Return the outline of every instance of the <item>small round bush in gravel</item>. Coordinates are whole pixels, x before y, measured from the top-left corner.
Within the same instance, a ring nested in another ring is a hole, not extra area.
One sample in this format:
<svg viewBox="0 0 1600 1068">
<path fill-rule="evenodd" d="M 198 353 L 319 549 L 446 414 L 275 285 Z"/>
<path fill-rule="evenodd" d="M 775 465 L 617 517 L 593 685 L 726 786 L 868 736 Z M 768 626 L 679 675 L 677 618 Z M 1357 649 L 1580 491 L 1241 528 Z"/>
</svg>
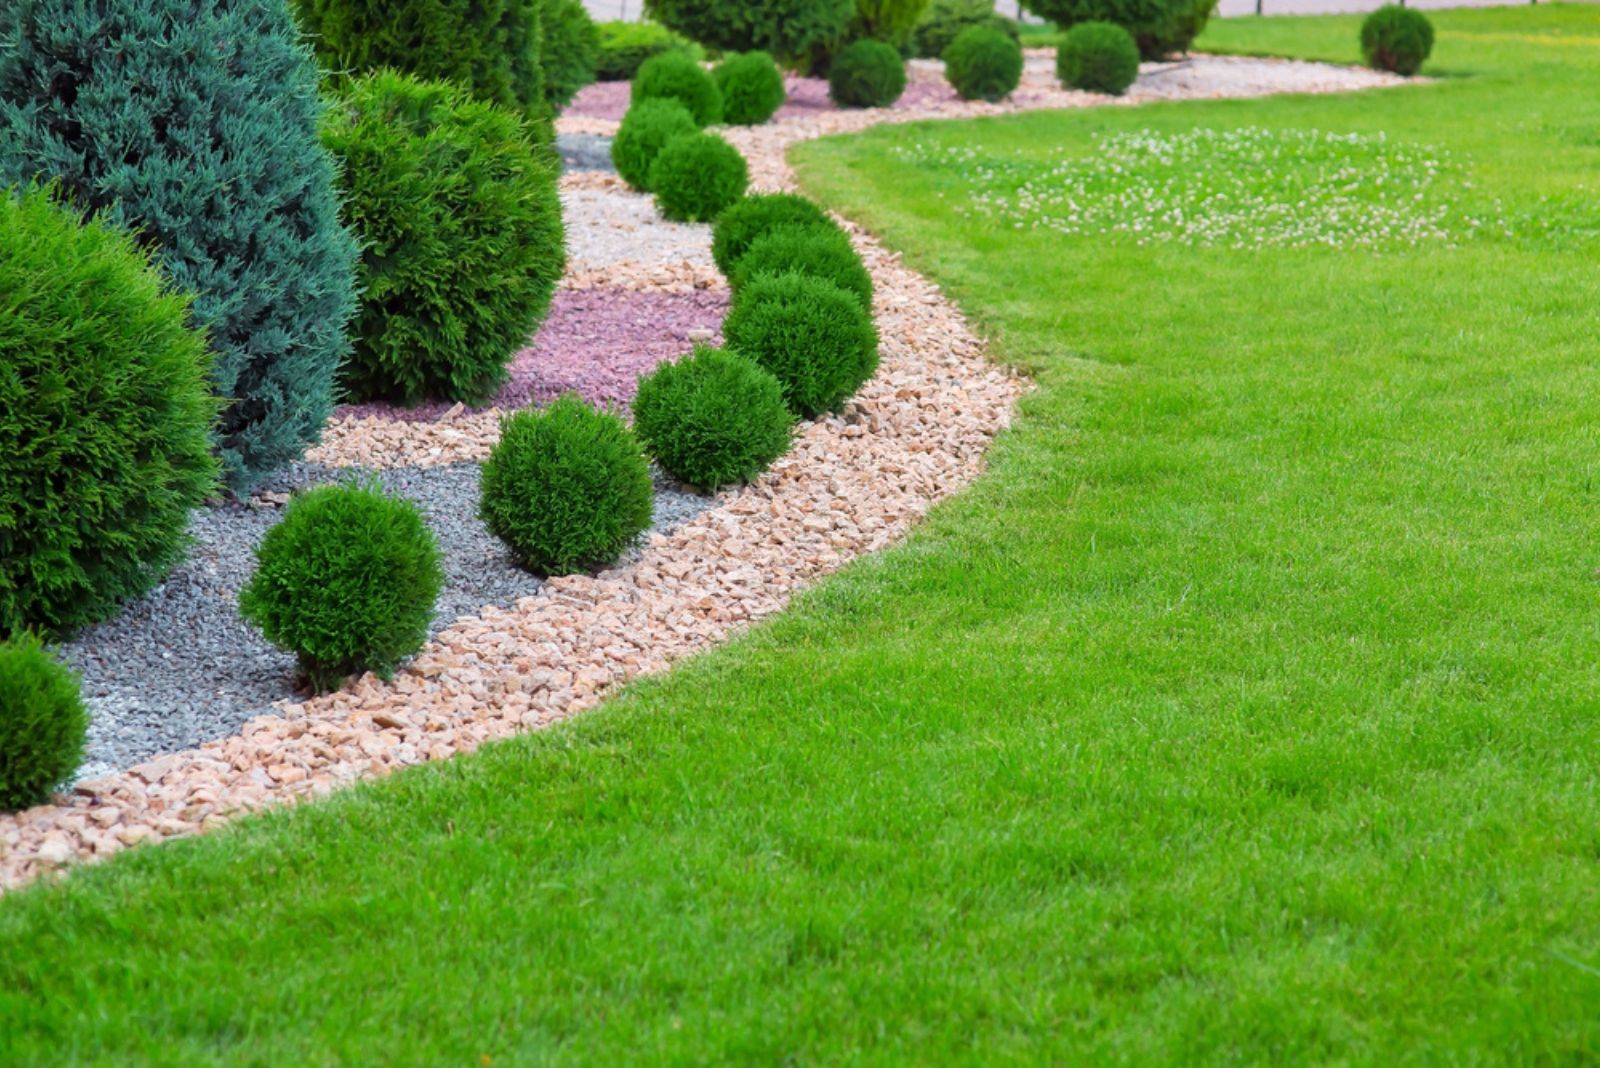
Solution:
<svg viewBox="0 0 1600 1068">
<path fill-rule="evenodd" d="M 641 191 L 649 191 L 650 172 L 657 156 L 666 143 L 679 136 L 697 133 L 698 129 L 690 112 L 676 99 L 664 98 L 645 100 L 632 105 L 620 124 L 611 147 L 612 160 L 620 176 L 633 187 Z"/>
<path fill-rule="evenodd" d="M 946 78 L 962 99 L 997 102 L 1010 95 L 1019 84 L 1023 68 L 1023 56 L 1020 46 L 1004 33 L 988 27 L 975 26 L 963 31 L 951 44 L 944 54 Z"/>
<path fill-rule="evenodd" d="M 731 278 L 737 262 L 756 239 L 777 228 L 785 226 L 811 226 L 843 233 L 836 223 L 814 202 L 797 193 L 754 194 L 741 200 L 717 216 L 713 228 L 712 255 L 723 275 Z"/>
<path fill-rule="evenodd" d="M 1375 10 L 1363 22 L 1360 33 L 1361 48 L 1366 62 L 1374 68 L 1408 76 L 1416 74 L 1430 53 L 1434 42 L 1434 31 L 1429 19 L 1419 11 L 1390 3 Z"/>
<path fill-rule="evenodd" d="M 791 412 L 807 418 L 836 409 L 870 377 L 877 365 L 877 334 L 870 315 L 855 296 L 824 279 L 793 273 L 757 277 L 739 293 L 722 328 L 728 347 L 762 365 L 778 379 Z"/>
<path fill-rule="evenodd" d="M 655 196 L 658 209 L 665 218 L 677 221 L 709 222 L 743 197 L 748 186 L 748 168 L 742 154 L 724 139 L 716 135 L 698 132 L 672 138 L 659 152 L 651 168 L 649 186 Z"/>
<path fill-rule="evenodd" d="M 842 230 L 812 225 L 786 225 L 771 230 L 754 240 L 735 266 L 730 285 L 736 297 L 753 279 L 765 275 L 796 273 L 824 279 L 855 296 L 870 314 L 873 297 L 873 282 L 860 256 Z"/>
<path fill-rule="evenodd" d="M 1072 88 L 1119 96 L 1137 79 L 1140 58 L 1138 47 L 1130 33 L 1120 26 L 1105 22 L 1085 22 L 1074 26 L 1066 33 L 1058 49 L 1057 62 L 1057 76 L 1064 84 Z"/>
<path fill-rule="evenodd" d="M 81 697 L 78 679 L 46 650 L 35 636 L 24 634 L 0 645 L 0 811 L 17 810 L 47 801 L 53 789 L 65 783 L 78 769 L 84 751 L 89 715 Z"/>
<path fill-rule="evenodd" d="M 437 542 L 415 503 L 387 496 L 375 485 L 330 485 L 317 487 L 290 500 L 280 521 L 265 534 L 257 553 L 257 569 L 239 596 L 240 614 L 270 642 L 296 654 L 307 681 L 318 692 L 337 688 L 345 677 L 368 669 L 387 679 L 399 663 L 422 647 L 444 579 Z"/>
<path fill-rule="evenodd" d="M 644 100 L 665 98 L 676 99 L 686 107 L 699 127 L 715 124 L 722 120 L 723 104 L 721 93 L 711 74 L 698 62 L 682 52 L 668 52 L 653 57 L 642 64 L 632 82 L 630 103 L 635 105 Z"/>
<path fill-rule="evenodd" d="M 847 46 L 836 56 L 829 72 L 829 96 L 838 107 L 853 108 L 889 107 L 897 100 L 905 90 L 907 79 L 904 63 L 898 51 L 885 42 L 863 38 Z"/>
<path fill-rule="evenodd" d="M 759 125 L 769 120 L 787 98 L 783 76 L 773 58 L 765 52 L 748 52 L 727 57 L 714 68 L 713 75 L 723 98 L 723 122 L 736 125 Z"/>
<path fill-rule="evenodd" d="M 632 406 L 635 430 L 647 451 L 675 478 L 711 490 L 756 477 L 788 448 L 793 421 L 777 378 L 748 358 L 726 350 L 697 347 L 692 355 L 676 362 L 666 363 L 641 379 Z"/>
<path fill-rule="evenodd" d="M 945 50 L 962 31 L 973 26 L 984 26 L 1006 34 L 1011 39 L 1020 43 L 1019 29 L 1016 20 L 997 14 L 992 0 L 933 0 L 914 29 L 912 37 L 915 54 L 920 57 L 934 59 L 941 58 Z"/>
<path fill-rule="evenodd" d="M 579 397 L 567 394 L 541 411 L 525 410 L 503 420 L 500 440 L 483 466 L 480 514 L 492 533 L 506 543 L 521 566 L 543 574 L 565 574 L 610 563 L 648 527 L 652 517 L 653 490 L 648 462 L 636 438 L 615 414 L 594 410 Z"/>
</svg>

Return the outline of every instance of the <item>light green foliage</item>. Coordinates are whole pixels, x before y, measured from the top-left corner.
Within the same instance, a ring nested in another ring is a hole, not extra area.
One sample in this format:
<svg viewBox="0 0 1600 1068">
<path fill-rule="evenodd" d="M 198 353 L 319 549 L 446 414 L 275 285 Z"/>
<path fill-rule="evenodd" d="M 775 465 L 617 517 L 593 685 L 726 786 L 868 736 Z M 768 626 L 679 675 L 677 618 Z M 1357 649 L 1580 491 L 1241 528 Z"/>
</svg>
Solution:
<svg viewBox="0 0 1600 1068">
<path fill-rule="evenodd" d="M 23 635 L 0 643 L 0 813 L 21 809 L 47 801 L 52 791 L 68 781 L 80 766 L 90 716 L 80 695 L 78 678 L 45 650 L 35 636 Z"/>
</svg>

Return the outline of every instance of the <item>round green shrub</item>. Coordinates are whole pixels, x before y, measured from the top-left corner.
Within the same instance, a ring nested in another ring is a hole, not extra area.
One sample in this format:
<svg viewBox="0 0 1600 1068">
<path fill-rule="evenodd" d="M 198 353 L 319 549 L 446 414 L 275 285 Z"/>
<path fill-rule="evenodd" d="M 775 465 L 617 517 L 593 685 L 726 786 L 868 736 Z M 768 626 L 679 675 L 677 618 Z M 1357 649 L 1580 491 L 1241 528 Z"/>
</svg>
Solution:
<svg viewBox="0 0 1600 1068">
<path fill-rule="evenodd" d="M 877 365 L 877 334 L 870 315 L 855 296 L 825 279 L 793 273 L 757 277 L 739 292 L 722 328 L 728 347 L 762 365 L 778 379 L 791 412 L 807 418 L 836 409 L 870 377 Z"/>
<path fill-rule="evenodd" d="M 632 406 L 635 430 L 646 450 L 665 470 L 680 480 L 714 491 L 724 485 L 754 479 L 789 447 L 793 420 L 777 378 L 748 358 L 725 350 L 698 346 L 690 357 L 662 365 L 641 379 Z"/>
<path fill-rule="evenodd" d="M 594 410 L 576 395 L 565 395 L 541 411 L 525 410 L 502 420 L 500 440 L 482 468 L 480 515 L 492 533 L 506 543 L 521 566 L 546 574 L 564 574 L 610 563 L 649 526 L 652 517 L 653 491 L 649 465 L 636 438 L 615 414 Z"/>
<path fill-rule="evenodd" d="M 564 108 L 582 88 L 595 81 L 600 47 L 599 33 L 595 23 L 580 0 L 542 0 L 540 19 L 541 32 L 539 53 L 545 102 L 553 109 Z"/>
<path fill-rule="evenodd" d="M 770 55 L 762 51 L 729 56 L 714 68 L 713 75 L 723 98 L 723 120 L 735 125 L 758 125 L 769 120 L 787 98 L 783 75 Z"/>
<path fill-rule="evenodd" d="M 952 43 L 944 54 L 946 78 L 962 99 L 997 102 L 1010 95 L 1020 83 L 1023 66 L 1023 55 L 1019 45 L 1003 33 L 986 27 L 976 26 L 963 31 Z"/>
<path fill-rule="evenodd" d="M 632 83 L 630 105 L 636 105 L 645 100 L 667 98 L 678 100 L 690 113 L 699 128 L 722 121 L 723 101 L 715 80 L 700 64 L 682 52 L 668 52 L 644 61 Z"/>
<path fill-rule="evenodd" d="M 646 99 L 632 105 L 624 117 L 612 142 L 611 153 L 613 162 L 620 176 L 637 190 L 649 191 L 651 169 L 659 152 L 670 141 L 677 137 L 697 133 L 699 129 L 689 111 L 676 98 Z"/>
<path fill-rule="evenodd" d="M 645 0 L 645 12 L 662 25 L 706 47 L 724 52 L 764 51 L 784 61 L 799 59 L 815 46 L 843 38 L 855 14 L 857 0 Z"/>
<path fill-rule="evenodd" d="M 791 224 L 775 228 L 755 239 L 737 262 L 730 280 L 730 285 L 736 297 L 755 278 L 792 272 L 827 280 L 853 296 L 870 312 L 873 299 L 873 281 L 860 256 L 855 250 L 846 234 L 836 227 Z"/>
<path fill-rule="evenodd" d="M 1372 12 L 1363 22 L 1360 33 L 1360 44 L 1365 61 L 1374 68 L 1408 76 L 1416 74 L 1430 53 L 1434 42 L 1434 31 L 1430 20 L 1421 12 L 1394 4 L 1387 4 Z"/>
<path fill-rule="evenodd" d="M 974 26 L 983 26 L 1003 32 L 1020 46 L 1020 33 L 1016 20 L 996 14 L 991 0 L 933 0 L 912 33 L 913 53 L 922 58 L 942 58 L 944 51 L 962 31 Z"/>
<path fill-rule="evenodd" d="M 1132 35 L 1142 59 L 1155 60 L 1176 52 L 1185 52 L 1203 29 L 1217 5 L 1217 0 L 1022 0 L 1023 7 L 1065 29 L 1087 22 L 1107 22 L 1121 26 Z"/>
<path fill-rule="evenodd" d="M 699 46 L 655 23 L 613 20 L 598 23 L 599 51 L 596 67 L 596 78 L 601 81 L 629 81 L 634 78 L 641 64 L 653 56 L 672 51 L 684 52 L 697 61 L 703 57 Z"/>
<path fill-rule="evenodd" d="M 777 228 L 787 226 L 811 226 L 843 233 L 836 223 L 815 203 L 797 193 L 754 194 L 739 201 L 717 216 L 713 228 L 712 252 L 715 262 L 725 277 L 732 277 L 737 262 L 756 239 Z"/>
<path fill-rule="evenodd" d="M 239 596 L 240 615 L 259 629 L 268 641 L 297 655 L 301 671 L 316 692 L 336 689 L 346 676 L 370 670 L 387 679 L 399 663 L 422 647 L 444 579 L 437 543 L 415 503 L 385 495 L 377 485 L 321 485 L 291 499 L 280 521 L 267 531 L 257 552 L 257 569 Z"/>
<path fill-rule="evenodd" d="M 654 194 L 658 209 L 665 218 L 680 221 L 708 222 L 743 197 L 748 185 L 748 167 L 741 153 L 723 138 L 699 132 L 674 137 L 661 149 L 651 167 L 649 187 Z"/>
<path fill-rule="evenodd" d="M 71 778 L 81 764 L 89 720 L 77 677 L 46 650 L 35 636 L 26 634 L 0 644 L 0 811 L 14 811 L 47 801 L 53 790 Z"/>
<path fill-rule="evenodd" d="M 556 162 L 531 141 L 518 115 L 481 103 L 449 83 L 419 81 L 390 71 L 354 81 L 325 124 L 325 143 L 342 162 L 346 217 L 364 243 L 361 278 L 364 287 L 353 350 L 341 376 L 348 395 L 357 400 L 380 399 L 411 405 L 429 398 L 483 404 L 505 383 L 509 360 L 526 344 L 546 312 L 565 263 L 564 239 Z"/>
<path fill-rule="evenodd" d="M 1137 79 L 1139 64 L 1139 51 L 1132 37 L 1121 27 L 1107 22 L 1087 22 L 1072 27 L 1064 36 L 1057 53 L 1057 73 L 1060 80 L 1068 87 L 1119 96 Z"/>
<path fill-rule="evenodd" d="M 849 44 L 834 58 L 829 74 L 829 97 L 838 107 L 853 108 L 887 107 L 893 104 L 905 90 L 907 79 L 904 63 L 898 51 L 884 42 L 866 39 Z"/>
<path fill-rule="evenodd" d="M 187 326 L 188 300 L 170 290 L 132 236 L 96 217 L 85 224 L 41 189 L 15 194 L 0 190 L 0 639 L 27 628 L 61 636 L 114 615 L 121 601 L 141 596 L 159 583 L 184 555 L 189 512 L 217 489 L 218 464 L 211 455 L 209 434 L 219 409 L 206 374 L 212 361 L 203 336 Z"/>
</svg>

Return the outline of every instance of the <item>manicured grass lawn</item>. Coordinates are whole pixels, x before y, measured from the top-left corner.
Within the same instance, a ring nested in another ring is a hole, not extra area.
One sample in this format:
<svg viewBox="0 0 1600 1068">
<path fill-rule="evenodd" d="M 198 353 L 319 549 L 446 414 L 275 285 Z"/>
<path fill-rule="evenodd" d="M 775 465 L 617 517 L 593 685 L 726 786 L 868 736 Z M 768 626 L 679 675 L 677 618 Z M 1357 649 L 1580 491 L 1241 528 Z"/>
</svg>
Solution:
<svg viewBox="0 0 1600 1068">
<path fill-rule="evenodd" d="M 0 1064 L 805 1062 L 1578 1061 L 1600 1056 L 1600 536 L 1600 247 L 1600 48 L 1600 8 L 1540 7 L 1438 14 L 1440 84 L 1360 96 L 1119 108 L 883 130 L 805 147 L 797 156 L 812 190 L 881 233 L 945 286 L 1039 384 L 978 487 L 938 511 L 906 546 L 856 565 L 750 636 L 563 728 L 196 841 L 146 851 L 0 901 Z M 1112 134 L 1201 126 L 1378 133 L 1448 155 L 1440 193 L 1503 219 L 1511 231 L 1393 249 L 1218 249 L 1009 227 L 955 208 L 998 175 L 1032 176 Z M 1223 22 L 1210 45 L 1349 57 L 1353 19 Z"/>
</svg>

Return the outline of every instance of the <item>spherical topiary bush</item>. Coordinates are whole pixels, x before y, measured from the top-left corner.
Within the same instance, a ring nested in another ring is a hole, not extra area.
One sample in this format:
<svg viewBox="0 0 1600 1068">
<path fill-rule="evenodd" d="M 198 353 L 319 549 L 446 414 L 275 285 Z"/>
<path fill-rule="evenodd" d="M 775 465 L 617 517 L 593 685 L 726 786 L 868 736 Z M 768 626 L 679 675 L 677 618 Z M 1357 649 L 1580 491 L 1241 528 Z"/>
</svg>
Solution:
<svg viewBox="0 0 1600 1068">
<path fill-rule="evenodd" d="M 988 0 L 933 0 L 913 31 L 912 37 L 914 52 L 919 57 L 936 59 L 942 57 L 945 50 L 961 32 L 973 26 L 984 26 L 1004 33 L 1012 40 L 1020 43 L 1020 32 L 1015 20 L 997 14 L 993 3 Z"/>
<path fill-rule="evenodd" d="M 838 107 L 853 108 L 889 107 L 904 93 L 907 79 L 903 60 L 896 49 L 881 41 L 863 39 L 846 46 L 835 58 L 829 72 L 829 97 Z"/>
<path fill-rule="evenodd" d="M 702 127 L 720 122 L 723 114 L 723 100 L 714 78 L 701 64 L 682 52 L 668 52 L 653 57 L 642 64 L 631 85 L 630 105 L 636 105 L 645 100 L 665 98 L 678 100 L 689 112 L 698 126 Z"/>
<path fill-rule="evenodd" d="M 722 328 L 728 347 L 762 365 L 778 379 L 791 412 L 807 418 L 837 408 L 869 378 L 877 366 L 877 334 L 870 315 L 855 296 L 825 279 L 793 273 L 758 277 L 740 291 Z"/>
<path fill-rule="evenodd" d="M 581 89 L 595 80 L 600 47 L 599 30 L 580 0 L 541 0 L 539 64 L 541 68 L 545 101 L 554 109 L 564 108 Z"/>
<path fill-rule="evenodd" d="M 714 491 L 724 485 L 750 480 L 763 471 L 789 447 L 793 420 L 777 378 L 749 358 L 726 350 L 697 347 L 692 355 L 676 362 L 666 363 L 641 379 L 632 406 L 635 431 L 646 449 L 666 471 L 681 480 Z"/>
<path fill-rule="evenodd" d="M 1375 9 L 1363 22 L 1360 33 L 1361 48 L 1366 62 L 1374 68 L 1408 76 L 1416 74 L 1430 53 L 1434 42 L 1434 30 L 1428 18 L 1419 11 L 1392 4 Z"/>
<path fill-rule="evenodd" d="M 1066 86 L 1092 92 L 1120 95 L 1137 79 L 1140 53 L 1129 33 L 1119 26 L 1103 22 L 1087 22 L 1072 27 L 1065 35 L 1058 49 L 1057 72 L 1059 78 Z"/>
<path fill-rule="evenodd" d="M 789 226 L 814 227 L 843 234 L 842 229 L 815 203 L 798 194 L 778 193 L 752 195 L 740 200 L 717 216 L 713 228 L 712 254 L 717 265 L 724 275 L 731 278 L 738 261 L 756 239 L 779 227 Z"/>
<path fill-rule="evenodd" d="M 24 635 L 0 644 L 0 811 L 19 810 L 48 800 L 52 791 L 72 777 L 81 763 L 89 718 L 76 676 L 48 653 L 35 636 Z"/>
<path fill-rule="evenodd" d="M 813 47 L 843 38 L 857 10 L 857 0 L 646 0 L 645 11 L 649 16 L 670 29 L 705 46 L 725 52 L 764 51 L 786 61 L 805 56 Z"/>
<path fill-rule="evenodd" d="M 861 258 L 846 235 L 836 227 L 818 227 L 814 225 L 786 225 L 771 230 L 754 240 L 735 266 L 730 283 L 736 297 L 753 279 L 764 275 L 794 273 L 825 279 L 856 297 L 870 314 L 873 297 L 873 282 Z"/>
<path fill-rule="evenodd" d="M 483 466 L 480 514 L 490 531 L 506 543 L 521 566 L 546 574 L 564 574 L 612 562 L 652 522 L 653 490 L 648 463 L 636 438 L 615 414 L 595 410 L 575 395 L 565 395 L 541 411 L 525 410 L 502 420 L 500 440 Z"/>
<path fill-rule="evenodd" d="M 714 68 L 713 75 L 723 98 L 723 121 L 736 125 L 757 125 L 769 120 L 787 98 L 783 74 L 769 54 L 762 52 L 751 52 L 729 56 Z"/>
<path fill-rule="evenodd" d="M 314 488 L 291 499 L 280 521 L 267 532 L 257 552 L 258 568 L 239 596 L 239 612 L 272 643 L 297 655 L 302 674 L 318 693 L 338 687 L 346 676 L 370 670 L 387 679 L 402 660 L 423 645 L 444 578 L 436 541 L 415 503 L 387 496 L 375 485 L 328 485 Z"/>
<path fill-rule="evenodd" d="M 380 399 L 411 405 L 429 398 L 482 404 L 506 381 L 508 362 L 526 343 L 543 317 L 565 264 L 564 239 L 555 161 L 534 145 L 518 115 L 477 101 L 450 83 L 418 81 L 391 71 L 355 81 L 325 125 L 325 142 L 341 161 L 346 215 L 365 247 L 360 271 L 364 289 L 353 350 L 341 377 L 348 395 L 357 400 Z"/>
<path fill-rule="evenodd" d="M 991 28 L 976 26 L 963 31 L 951 44 L 944 54 L 946 78 L 962 99 L 998 102 L 1011 94 L 1019 84 L 1023 68 L 1023 56 L 1020 46 L 1005 34 Z"/>
<path fill-rule="evenodd" d="M 654 192 L 658 209 L 666 218 L 679 221 L 708 222 L 743 197 L 748 185 L 748 168 L 743 156 L 723 138 L 705 132 L 676 136 L 662 148 L 651 167 L 649 188 Z"/>
<path fill-rule="evenodd" d="M 1123 27 L 1133 36 L 1139 52 L 1144 59 L 1155 60 L 1172 53 L 1186 51 L 1204 28 L 1217 5 L 1217 0 L 1022 0 L 1022 7 L 1065 28 L 1088 22 L 1107 22 Z"/>
<path fill-rule="evenodd" d="M 660 150 L 675 137 L 700 132 L 692 116 L 679 100 L 669 98 L 644 100 L 632 105 L 624 117 L 612 142 L 611 156 L 620 176 L 637 190 L 649 191 L 651 169 Z"/>
<path fill-rule="evenodd" d="M 206 375 L 211 362 L 204 338 L 187 325 L 188 300 L 170 291 L 132 237 L 97 218 L 82 225 L 75 212 L 56 206 L 44 190 L 13 194 L 0 189 L 0 639 L 25 628 L 61 635 L 115 614 L 120 601 L 141 596 L 157 584 L 185 554 L 188 513 L 217 488 L 218 465 L 211 454 L 209 433 L 219 410 Z"/>
</svg>

